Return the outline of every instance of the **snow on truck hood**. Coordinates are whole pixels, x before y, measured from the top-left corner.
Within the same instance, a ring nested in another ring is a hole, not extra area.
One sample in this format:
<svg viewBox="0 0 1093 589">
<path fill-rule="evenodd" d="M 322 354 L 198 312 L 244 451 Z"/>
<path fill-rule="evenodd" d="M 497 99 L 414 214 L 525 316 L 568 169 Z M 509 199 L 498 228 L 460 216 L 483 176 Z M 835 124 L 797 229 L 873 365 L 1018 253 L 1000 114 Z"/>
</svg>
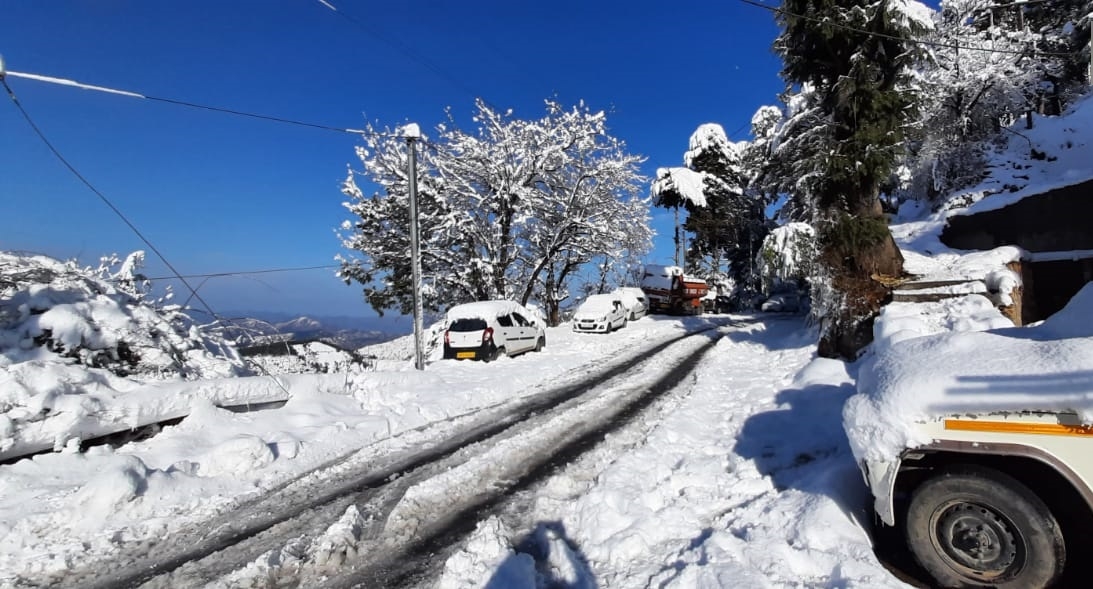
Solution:
<svg viewBox="0 0 1093 589">
<path fill-rule="evenodd" d="M 1093 423 L 1093 283 L 1087 284 L 1062 310 L 1036 326 L 945 333 L 902 340 L 881 351 L 861 367 L 857 383 L 858 393 L 848 400 L 843 410 L 844 424 L 856 459 L 891 460 L 906 448 L 927 444 L 932 440 L 916 430 L 915 425 L 947 415 L 977 413 L 1031 411 L 1067 411 L 1077 413 L 1083 423 Z"/>
</svg>

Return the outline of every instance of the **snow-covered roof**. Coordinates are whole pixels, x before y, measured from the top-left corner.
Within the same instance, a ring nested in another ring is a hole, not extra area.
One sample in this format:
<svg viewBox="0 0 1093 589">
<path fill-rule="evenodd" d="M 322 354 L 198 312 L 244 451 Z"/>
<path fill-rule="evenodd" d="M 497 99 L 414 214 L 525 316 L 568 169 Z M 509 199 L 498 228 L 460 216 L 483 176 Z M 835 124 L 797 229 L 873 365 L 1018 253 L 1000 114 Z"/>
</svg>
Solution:
<svg viewBox="0 0 1093 589">
<path fill-rule="evenodd" d="M 611 310 L 614 306 L 615 302 L 621 302 L 621 296 L 614 294 L 594 294 L 587 297 L 578 307 L 578 312 L 587 311 Z"/>
<path fill-rule="evenodd" d="M 615 290 L 612 294 L 616 296 L 629 308 L 634 306 L 640 302 L 638 298 L 645 298 L 645 293 L 640 288 L 634 287 L 623 287 Z"/>
<path fill-rule="evenodd" d="M 479 318 L 494 317 L 515 312 L 519 313 L 529 319 L 534 317 L 522 306 L 512 301 L 504 300 L 492 300 L 475 302 L 458 305 L 449 309 L 446 315 L 447 319 L 452 320 L 467 318 Z"/>
<path fill-rule="evenodd" d="M 681 267 L 672 265 L 664 265 L 646 264 L 644 267 L 644 272 L 661 276 L 672 276 L 683 275 L 683 270 Z"/>
</svg>

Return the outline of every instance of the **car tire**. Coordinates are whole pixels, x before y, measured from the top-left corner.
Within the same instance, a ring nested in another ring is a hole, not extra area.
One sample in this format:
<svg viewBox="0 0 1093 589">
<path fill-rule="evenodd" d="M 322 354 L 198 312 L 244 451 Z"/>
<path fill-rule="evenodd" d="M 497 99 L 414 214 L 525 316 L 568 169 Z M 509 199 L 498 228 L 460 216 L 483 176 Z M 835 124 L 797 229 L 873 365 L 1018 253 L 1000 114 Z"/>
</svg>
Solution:
<svg viewBox="0 0 1093 589">
<path fill-rule="evenodd" d="M 540 352 L 545 346 L 545 337 L 541 336 L 536 340 L 536 345 L 534 349 L 535 352 Z"/>
<path fill-rule="evenodd" d="M 922 567 L 933 576 L 939 587 L 994 587 L 1010 589 L 1048 586 L 1061 575 L 1066 561 L 1065 542 L 1057 521 L 1045 503 L 1022 483 L 1000 471 L 978 466 L 949 467 L 921 484 L 913 492 L 908 509 L 905 530 L 908 547 Z"/>
<path fill-rule="evenodd" d="M 506 355 L 506 351 L 505 347 L 501 346 L 496 348 L 491 356 L 488 357 L 487 361 L 491 361 L 496 360 Z"/>
</svg>

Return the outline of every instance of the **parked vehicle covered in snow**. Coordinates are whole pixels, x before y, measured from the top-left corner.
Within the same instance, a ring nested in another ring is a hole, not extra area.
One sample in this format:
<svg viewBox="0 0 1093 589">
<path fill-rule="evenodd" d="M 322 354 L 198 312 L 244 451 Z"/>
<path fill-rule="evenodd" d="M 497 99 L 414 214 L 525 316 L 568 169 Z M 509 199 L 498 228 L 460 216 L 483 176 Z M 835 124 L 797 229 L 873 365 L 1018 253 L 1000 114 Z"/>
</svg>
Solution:
<svg viewBox="0 0 1093 589">
<path fill-rule="evenodd" d="M 575 312 L 572 320 L 573 332 L 592 332 L 607 333 L 625 326 L 627 322 L 628 312 L 620 297 L 614 294 L 596 294 L 588 296 L 580 305 Z"/>
<path fill-rule="evenodd" d="M 637 287 L 621 287 L 610 293 L 619 297 L 628 311 L 628 320 L 633 321 L 642 317 L 648 312 L 648 303 L 647 298 L 643 290 Z"/>
<path fill-rule="evenodd" d="M 489 361 L 504 355 L 514 356 L 524 352 L 541 350 L 546 344 L 545 328 L 529 310 L 512 301 L 497 300 L 471 303 L 455 306 L 446 313 L 447 325 L 444 336 L 444 359 L 477 359 Z"/>
<path fill-rule="evenodd" d="M 859 393 L 846 401 L 844 422 L 852 449 L 873 496 L 873 508 L 880 522 L 902 529 L 909 550 L 940 587 L 986 587 L 1015 588 L 1086 585 L 1087 579 L 1073 579 L 1067 564 L 1084 561 L 1089 555 L 1086 547 L 1093 528 L 1093 375 L 1093 284 L 1086 286 L 1065 308 L 1039 325 L 937 334 L 901 340 L 880 352 L 858 377 Z"/>
<path fill-rule="evenodd" d="M 703 313 L 703 300 L 709 290 L 705 279 L 685 275 L 682 268 L 675 266 L 646 265 L 640 288 L 645 292 L 648 299 L 650 313 L 661 313 L 687 315 L 697 315 Z"/>
</svg>

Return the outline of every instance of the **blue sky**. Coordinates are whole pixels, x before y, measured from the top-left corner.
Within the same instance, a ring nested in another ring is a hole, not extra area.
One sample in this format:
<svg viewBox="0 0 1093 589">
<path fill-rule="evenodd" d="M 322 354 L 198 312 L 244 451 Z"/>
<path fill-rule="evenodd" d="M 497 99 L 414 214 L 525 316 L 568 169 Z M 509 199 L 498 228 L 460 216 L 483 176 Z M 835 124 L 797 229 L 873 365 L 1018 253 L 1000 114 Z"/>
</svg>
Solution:
<svg viewBox="0 0 1093 589">
<path fill-rule="evenodd" d="M 0 49 L 9 71 L 46 75 L 155 96 L 347 128 L 419 123 L 427 135 L 448 107 L 465 120 L 477 95 L 519 117 L 539 117 L 546 97 L 607 110 L 610 131 L 647 159 L 642 172 L 652 177 L 657 167 L 680 165 L 691 133 L 701 123 L 719 122 L 734 141 L 745 138 L 748 122 L 759 105 L 777 103 L 779 62 L 769 48 L 778 31 L 770 12 L 738 2 L 569 1 L 540 2 L 372 2 L 328 0 L 359 27 L 315 0 L 191 0 L 186 2 L 5 0 L 3 7 L 5 30 Z M 195 274 L 328 265 L 341 250 L 333 231 L 347 216 L 339 186 L 360 139 L 352 135 L 279 124 L 10 77 L 6 80 L 36 123 L 66 158 L 146 235 L 182 274 Z M 54 158 L 7 99 L 0 107 L 2 173 L 0 177 L 0 249 L 37 252 L 90 263 L 101 255 L 146 249 L 137 236 Z M 215 311 L 272 310 L 318 315 L 371 315 L 356 286 L 344 286 L 329 269 L 192 280 Z M 663 263 L 671 258 L 671 213 L 655 210 L 656 248 L 648 261 Z M 148 274 L 161 277 L 170 273 L 149 253 Z"/>
</svg>

